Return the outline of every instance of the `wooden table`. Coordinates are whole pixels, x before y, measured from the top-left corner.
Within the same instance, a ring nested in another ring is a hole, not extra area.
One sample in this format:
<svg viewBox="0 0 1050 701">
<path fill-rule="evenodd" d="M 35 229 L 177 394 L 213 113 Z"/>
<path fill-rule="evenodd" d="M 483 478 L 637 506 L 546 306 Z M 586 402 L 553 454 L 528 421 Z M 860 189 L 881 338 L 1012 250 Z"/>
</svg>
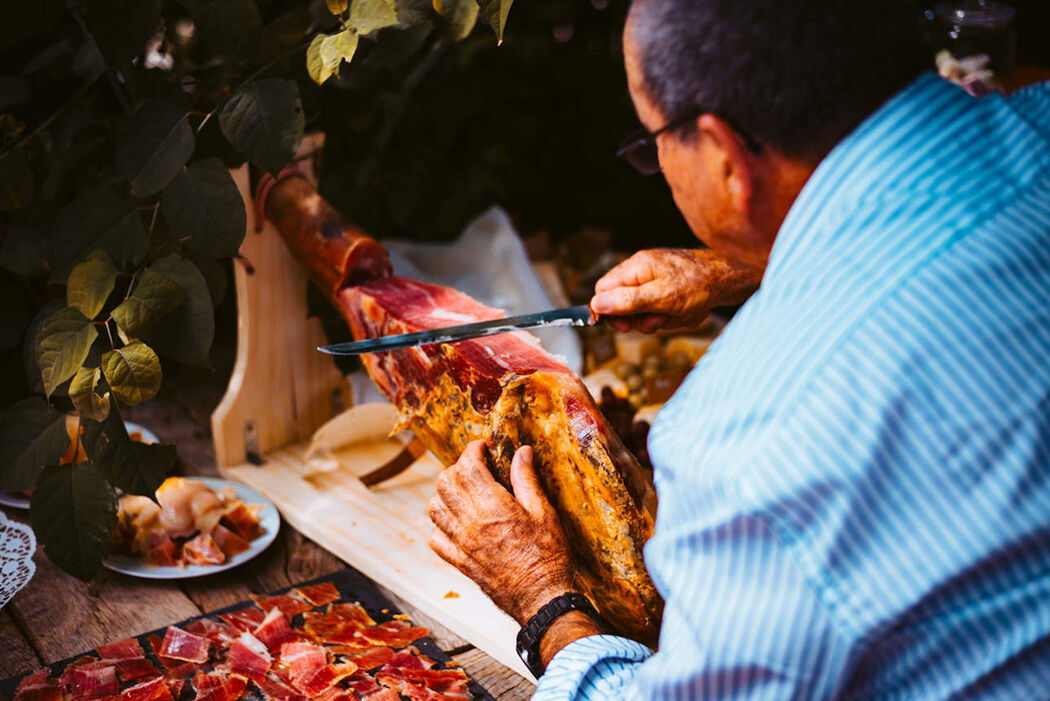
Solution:
<svg viewBox="0 0 1050 701">
<path fill-rule="evenodd" d="M 135 635 L 248 599 L 249 594 L 271 592 L 344 568 L 346 564 L 284 523 L 274 544 L 260 556 L 231 571 L 185 581 L 153 581 L 136 579 L 104 570 L 87 584 L 57 569 L 39 550 L 35 558 L 37 571 L 32 581 L 0 612 L 0 678 L 33 670 L 43 663 L 55 662 L 105 643 Z M 217 476 L 209 428 L 209 415 L 224 391 L 232 355 L 221 354 L 226 362 L 215 362 L 223 371 L 172 369 L 165 379 L 163 392 L 155 401 L 126 411 L 124 417 L 152 429 L 162 441 L 176 443 L 184 474 Z M 382 591 L 417 624 L 429 627 L 436 643 L 497 699 L 527 699 L 535 686 L 387 591 Z M 7 516 L 24 521 L 24 512 L 7 508 Z"/>
</svg>

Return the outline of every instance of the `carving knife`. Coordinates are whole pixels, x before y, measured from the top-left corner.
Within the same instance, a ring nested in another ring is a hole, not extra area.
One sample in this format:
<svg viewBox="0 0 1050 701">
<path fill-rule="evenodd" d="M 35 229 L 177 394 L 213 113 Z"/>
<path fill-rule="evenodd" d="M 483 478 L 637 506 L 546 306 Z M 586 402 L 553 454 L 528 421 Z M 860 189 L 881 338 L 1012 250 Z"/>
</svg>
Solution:
<svg viewBox="0 0 1050 701">
<path fill-rule="evenodd" d="M 584 326 L 595 323 L 595 319 L 587 305 L 578 306 L 441 328 L 318 347 L 321 352 L 336 355 L 353 355 L 444 343 L 449 343 L 521 329 L 541 327 Z"/>
</svg>

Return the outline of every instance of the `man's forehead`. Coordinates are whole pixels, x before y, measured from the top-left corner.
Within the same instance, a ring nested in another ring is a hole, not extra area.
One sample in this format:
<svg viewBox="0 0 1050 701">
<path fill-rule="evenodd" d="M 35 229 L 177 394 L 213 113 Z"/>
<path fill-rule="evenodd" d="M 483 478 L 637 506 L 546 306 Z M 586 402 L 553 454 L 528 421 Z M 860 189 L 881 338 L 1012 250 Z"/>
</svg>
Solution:
<svg viewBox="0 0 1050 701">
<path fill-rule="evenodd" d="M 649 93 L 644 78 L 641 62 L 641 53 L 638 45 L 631 35 L 631 21 L 629 15 L 628 22 L 625 26 L 623 42 L 625 67 L 629 90 L 640 120 L 647 129 L 654 130 L 660 127 L 664 120 L 659 110 L 649 97 Z"/>
</svg>

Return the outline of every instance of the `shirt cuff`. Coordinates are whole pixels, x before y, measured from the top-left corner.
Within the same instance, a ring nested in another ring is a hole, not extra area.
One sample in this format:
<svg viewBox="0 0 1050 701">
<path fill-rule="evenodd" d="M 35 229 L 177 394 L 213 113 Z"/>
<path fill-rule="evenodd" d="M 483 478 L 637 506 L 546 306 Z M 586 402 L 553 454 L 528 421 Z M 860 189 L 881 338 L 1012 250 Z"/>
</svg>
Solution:
<svg viewBox="0 0 1050 701">
<path fill-rule="evenodd" d="M 607 635 L 595 635 L 579 639 L 568 645 L 556 654 L 539 680 L 533 701 L 558 701 L 568 699 L 595 699 L 626 698 L 626 689 L 631 683 L 638 665 L 652 655 L 653 651 L 644 645 L 622 637 Z"/>
</svg>

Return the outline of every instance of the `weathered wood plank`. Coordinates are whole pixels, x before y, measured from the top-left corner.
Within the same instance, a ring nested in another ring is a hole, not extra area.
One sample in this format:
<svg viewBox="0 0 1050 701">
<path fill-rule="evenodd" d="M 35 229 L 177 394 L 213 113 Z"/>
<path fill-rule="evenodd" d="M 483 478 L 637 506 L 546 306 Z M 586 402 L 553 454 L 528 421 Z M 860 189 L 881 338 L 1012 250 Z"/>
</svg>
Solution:
<svg viewBox="0 0 1050 701">
<path fill-rule="evenodd" d="M 461 665 L 465 672 L 481 684 L 493 697 L 502 701 L 521 701 L 530 698 L 535 689 L 535 684 L 525 679 L 520 675 L 481 651 L 474 649 L 453 656 L 454 661 Z"/>
<path fill-rule="evenodd" d="M 84 583 L 61 571 L 44 556 L 41 547 L 34 558 L 38 570 L 32 581 L 5 607 L 29 637 L 30 642 L 46 663 L 66 658 L 105 643 L 140 634 L 200 614 L 199 608 L 173 583 L 139 580 L 105 570 L 101 571 L 91 583 Z"/>
<path fill-rule="evenodd" d="M 0 611 L 0 679 L 31 671 L 41 666 L 41 661 L 13 620 L 6 611 Z"/>
</svg>

